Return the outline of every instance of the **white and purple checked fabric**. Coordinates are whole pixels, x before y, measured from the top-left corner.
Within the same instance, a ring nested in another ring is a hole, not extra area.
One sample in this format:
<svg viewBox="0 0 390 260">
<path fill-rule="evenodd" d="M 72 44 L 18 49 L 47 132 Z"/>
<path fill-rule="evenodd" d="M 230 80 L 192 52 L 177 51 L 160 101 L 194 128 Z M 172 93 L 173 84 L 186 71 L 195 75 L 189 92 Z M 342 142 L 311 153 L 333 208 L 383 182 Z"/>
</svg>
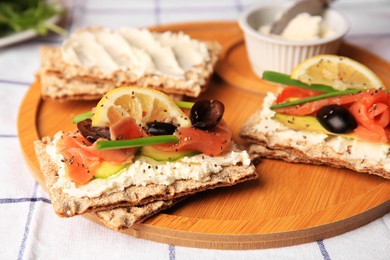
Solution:
<svg viewBox="0 0 390 260">
<path fill-rule="evenodd" d="M 390 259 L 390 213 L 363 227 L 336 237 L 296 246 L 275 249 L 236 251 L 197 249 L 157 243 L 117 233 L 82 218 L 61 219 L 56 216 L 51 207 L 51 202 L 47 195 L 33 178 L 22 157 L 17 134 L 17 119 L 18 109 L 23 97 L 34 79 L 34 74 L 39 64 L 38 49 L 41 44 L 60 44 L 64 38 L 53 35 L 34 39 L 30 41 L 0 49 L 0 213 L 0 259 L 167 259 L 171 260 L 204 259 L 355 259 Z M 163 0 L 130 1 L 120 0 L 90 0 L 65 1 L 69 8 L 67 23 L 63 24 L 70 32 L 80 27 L 99 24 L 110 27 L 129 26 L 142 27 L 177 22 L 216 20 L 235 20 L 241 11 L 255 2 L 286 2 L 281 0 L 199 0 L 195 1 Z M 386 0 L 342 0 L 334 3 L 336 9 L 343 11 L 351 21 L 352 29 L 348 35 L 347 40 L 379 55 L 390 62 L 390 2 Z"/>
</svg>

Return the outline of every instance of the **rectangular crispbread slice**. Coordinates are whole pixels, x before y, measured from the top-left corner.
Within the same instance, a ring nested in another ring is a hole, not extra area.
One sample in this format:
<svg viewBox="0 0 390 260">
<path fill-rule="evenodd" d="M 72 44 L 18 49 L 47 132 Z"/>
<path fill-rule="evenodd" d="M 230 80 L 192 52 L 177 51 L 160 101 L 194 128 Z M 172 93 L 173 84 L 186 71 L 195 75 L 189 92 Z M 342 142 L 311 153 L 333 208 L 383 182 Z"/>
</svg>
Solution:
<svg viewBox="0 0 390 260">
<path fill-rule="evenodd" d="M 342 158 L 341 154 L 335 151 L 331 146 L 324 144 L 314 144 L 307 141 L 302 141 L 298 144 L 293 145 L 288 142 L 281 142 L 271 134 L 262 132 L 258 126 L 262 123 L 261 111 L 256 111 L 243 125 L 240 134 L 250 145 L 248 151 L 250 156 L 253 161 L 257 161 L 262 158 L 277 159 L 295 163 L 320 164 L 327 165 L 338 168 L 347 168 L 359 172 L 377 175 L 390 180 L 390 172 L 382 166 L 363 158 L 353 159 L 349 158 L 348 160 Z M 304 151 L 296 148 L 300 146 L 305 147 Z M 351 152 L 346 149 L 346 153 Z M 329 138 L 335 138 L 333 136 Z"/>
<path fill-rule="evenodd" d="M 125 229 L 130 227 L 136 223 L 141 222 L 165 209 L 169 208 L 186 197 L 176 199 L 172 200 L 164 200 L 151 202 L 144 205 L 128 207 L 123 207 L 115 208 L 110 210 L 98 211 L 91 213 L 96 216 L 101 223 L 110 228 L 117 231 L 118 230 Z"/>
<path fill-rule="evenodd" d="M 68 217 L 89 212 L 93 212 L 113 209 L 113 208 L 143 205 L 158 200 L 171 200 L 209 189 L 226 186 L 230 186 L 248 180 L 254 179 L 258 176 L 253 165 L 245 166 L 234 166 L 224 167 L 222 171 L 216 174 L 212 174 L 208 179 L 203 181 L 187 180 L 178 180 L 170 185 L 149 184 L 145 186 L 139 186 L 133 185 L 126 188 L 122 191 L 109 194 L 104 194 L 99 197 L 92 198 L 86 197 L 79 198 L 70 196 L 59 188 L 55 188 L 54 185 L 59 177 L 57 165 L 52 161 L 46 151 L 46 147 L 52 140 L 47 137 L 34 143 L 37 156 L 54 209 L 57 214 L 62 217 Z"/>
<path fill-rule="evenodd" d="M 205 42 L 207 46 L 209 54 L 209 59 L 202 64 L 196 65 L 190 70 L 186 71 L 184 77 L 180 78 L 162 74 L 145 74 L 140 77 L 135 74 L 131 71 L 118 70 L 109 75 L 104 74 L 96 67 L 90 68 L 86 68 L 66 63 L 62 58 L 60 47 L 46 46 L 41 47 L 40 52 L 41 65 L 37 74 L 41 85 L 41 94 L 44 99 L 53 99 L 61 101 L 74 100 L 93 100 L 101 98 L 106 92 L 117 87 L 124 86 L 131 86 L 150 87 L 161 91 L 171 95 L 197 97 L 204 91 L 217 63 L 221 50 L 220 45 L 216 42 Z"/>
</svg>

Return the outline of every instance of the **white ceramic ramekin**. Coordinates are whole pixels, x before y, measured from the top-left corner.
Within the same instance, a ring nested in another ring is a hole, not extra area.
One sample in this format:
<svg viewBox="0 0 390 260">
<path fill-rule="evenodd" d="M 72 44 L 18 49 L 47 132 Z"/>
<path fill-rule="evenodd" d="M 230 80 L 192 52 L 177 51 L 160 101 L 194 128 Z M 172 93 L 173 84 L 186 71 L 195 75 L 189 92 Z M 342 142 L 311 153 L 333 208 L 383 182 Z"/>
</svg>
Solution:
<svg viewBox="0 0 390 260">
<path fill-rule="evenodd" d="M 270 70 L 290 74 L 292 69 L 300 62 L 305 59 L 320 54 L 337 54 L 342 39 L 349 29 L 349 23 L 344 15 L 335 10 L 329 9 L 324 13 L 324 19 L 327 25 L 335 31 L 332 36 L 315 40 L 303 41 L 296 41 L 288 40 L 278 36 L 272 35 L 267 35 L 259 32 L 258 30 L 261 26 L 269 24 L 273 21 L 278 14 L 287 9 L 289 5 L 284 4 L 274 5 L 266 5 L 262 4 L 253 6 L 243 12 L 239 18 L 239 24 L 244 33 L 246 47 L 248 56 L 254 72 L 257 76 L 261 77 L 264 70 Z"/>
</svg>

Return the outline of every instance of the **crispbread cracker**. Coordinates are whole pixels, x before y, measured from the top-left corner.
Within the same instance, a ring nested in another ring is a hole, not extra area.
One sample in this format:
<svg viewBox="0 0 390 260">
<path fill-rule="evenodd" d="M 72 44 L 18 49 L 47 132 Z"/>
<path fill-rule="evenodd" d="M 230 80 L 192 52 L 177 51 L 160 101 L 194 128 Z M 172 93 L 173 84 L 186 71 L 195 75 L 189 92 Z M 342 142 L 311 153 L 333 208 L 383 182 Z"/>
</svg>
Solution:
<svg viewBox="0 0 390 260">
<path fill-rule="evenodd" d="M 134 85 L 142 87 L 150 87 L 164 92 L 168 94 L 193 97 L 197 97 L 207 88 L 207 83 L 213 72 L 221 51 L 221 46 L 216 42 L 205 42 L 208 49 L 210 59 L 201 64 L 195 66 L 191 69 L 185 72 L 185 76 L 181 78 L 160 74 L 145 74 L 140 77 L 130 71 L 119 70 L 115 71 L 109 75 L 104 74 L 97 67 L 87 68 L 69 64 L 63 61 L 60 47 L 45 46 L 41 47 L 40 52 L 41 65 L 37 74 L 40 81 L 42 97 L 46 99 L 53 99 L 61 101 L 72 100 L 92 100 L 101 98 L 106 92 L 117 87 Z"/>
<path fill-rule="evenodd" d="M 353 159 L 343 160 L 337 152 L 332 149 L 329 145 L 313 144 L 307 144 L 307 150 L 303 152 L 286 143 L 277 142 L 272 135 L 261 132 L 257 127 L 261 122 L 261 116 L 259 110 L 247 120 L 242 127 L 240 134 L 250 145 L 248 151 L 251 158 L 254 161 L 264 158 L 277 159 L 295 163 L 323 164 L 338 168 L 347 168 L 359 172 L 377 175 L 390 180 L 390 172 L 378 165 L 374 165 L 366 159 Z"/>
<path fill-rule="evenodd" d="M 230 186 L 248 180 L 253 179 L 257 177 L 254 166 L 234 166 L 224 167 L 222 171 L 216 174 L 212 174 L 209 179 L 204 181 L 186 180 L 178 180 L 170 185 L 149 184 L 145 186 L 137 186 L 133 185 L 126 188 L 122 191 L 109 194 L 104 194 L 99 197 L 93 198 L 84 197 L 80 198 L 73 197 L 63 192 L 61 189 L 53 187 L 59 177 L 57 173 L 58 169 L 56 164 L 51 161 L 50 157 L 46 152 L 46 145 L 52 141 L 47 137 L 39 141 L 34 141 L 35 149 L 51 199 L 53 208 L 58 215 L 64 217 L 68 217 L 93 211 L 107 210 L 119 207 L 143 205 L 158 200 L 170 200 L 205 190 L 225 186 Z"/>
<path fill-rule="evenodd" d="M 156 201 L 145 204 L 146 205 L 127 207 L 122 207 L 116 208 L 109 210 L 93 212 L 94 215 L 97 216 L 98 220 L 108 227 L 114 230 L 118 230 L 128 228 L 136 223 L 140 222 L 161 211 L 174 205 L 178 200 L 162 200 L 160 201 Z"/>
</svg>

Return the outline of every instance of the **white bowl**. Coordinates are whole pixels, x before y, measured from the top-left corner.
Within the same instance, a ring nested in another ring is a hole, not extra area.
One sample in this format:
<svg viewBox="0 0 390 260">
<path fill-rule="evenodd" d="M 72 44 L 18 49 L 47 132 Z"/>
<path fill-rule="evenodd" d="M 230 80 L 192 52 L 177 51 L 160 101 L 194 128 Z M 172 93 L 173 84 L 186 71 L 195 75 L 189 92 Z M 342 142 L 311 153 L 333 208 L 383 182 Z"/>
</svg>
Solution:
<svg viewBox="0 0 390 260">
<path fill-rule="evenodd" d="M 304 59 L 320 54 L 337 54 L 342 39 L 349 29 L 349 23 L 344 15 L 332 9 L 328 9 L 323 16 L 325 23 L 334 30 L 334 34 L 329 37 L 314 40 L 302 41 L 295 41 L 286 39 L 279 36 L 260 33 L 258 30 L 261 26 L 272 23 L 277 15 L 288 8 L 292 4 L 266 5 L 262 4 L 253 6 L 243 12 L 239 18 L 239 24 L 244 33 L 246 47 L 248 56 L 253 70 L 257 76 L 262 77 L 263 71 L 268 70 L 275 71 L 283 73 L 290 74 L 292 69 Z"/>
</svg>

